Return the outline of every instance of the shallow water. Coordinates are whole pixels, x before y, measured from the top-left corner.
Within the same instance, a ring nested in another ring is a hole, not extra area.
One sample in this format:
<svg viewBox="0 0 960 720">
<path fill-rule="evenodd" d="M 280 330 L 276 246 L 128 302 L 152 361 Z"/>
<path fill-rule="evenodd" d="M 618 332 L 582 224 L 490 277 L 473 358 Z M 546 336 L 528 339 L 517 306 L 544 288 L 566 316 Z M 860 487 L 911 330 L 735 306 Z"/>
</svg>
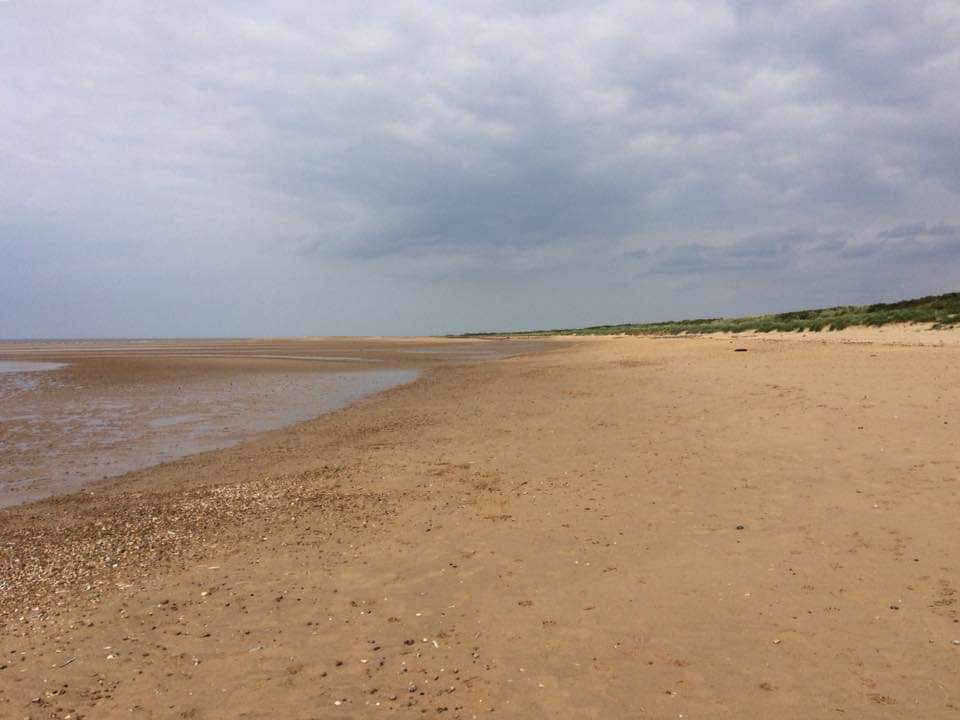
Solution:
<svg viewBox="0 0 960 720">
<path fill-rule="evenodd" d="M 203 420 L 203 415 L 197 414 L 183 414 L 166 417 L 157 418 L 148 422 L 150 427 L 169 427 L 190 422 L 197 422 Z"/>
<path fill-rule="evenodd" d="M 0 507 L 78 490 L 92 482 L 200 452 L 240 443 L 258 434 L 312 418 L 347 405 L 370 394 L 413 380 L 420 371 L 439 366 L 493 360 L 538 350 L 540 342 L 500 339 L 487 340 L 348 338 L 271 338 L 223 339 L 0 341 L 0 496 Z"/>
<path fill-rule="evenodd" d="M 336 410 L 366 396 L 416 379 L 417 370 L 332 372 L 321 369 L 234 371 L 146 380 L 128 379 L 110 383 L 88 381 L 82 373 L 34 372 L 54 363 L 18 363 L 20 372 L 7 371 L 0 378 L 0 507 L 74 491 L 93 481 L 200 452 L 231 446 L 258 434 Z"/>
<path fill-rule="evenodd" d="M 56 370 L 68 366 L 64 363 L 38 362 L 22 361 L 4 361 L 0 360 L 0 373 L 21 373 Z"/>
</svg>

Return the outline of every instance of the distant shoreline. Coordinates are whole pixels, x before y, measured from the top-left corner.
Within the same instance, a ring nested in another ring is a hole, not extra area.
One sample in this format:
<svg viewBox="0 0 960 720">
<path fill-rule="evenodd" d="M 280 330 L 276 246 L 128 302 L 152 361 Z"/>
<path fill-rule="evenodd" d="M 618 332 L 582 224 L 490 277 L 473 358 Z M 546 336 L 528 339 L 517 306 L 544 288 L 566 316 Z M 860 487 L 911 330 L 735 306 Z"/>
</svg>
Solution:
<svg viewBox="0 0 960 720">
<path fill-rule="evenodd" d="M 467 333 L 454 337 L 473 338 L 513 336 L 520 337 L 532 337 L 548 335 L 665 335 L 758 332 L 813 332 L 842 330 L 849 327 L 880 327 L 891 324 L 927 324 L 932 329 L 946 329 L 960 325 L 960 292 L 894 302 L 859 306 L 843 306 L 763 315 L 728 318 L 709 318 L 643 323 L 628 323 L 561 329 L 506 332 L 486 332 Z"/>
</svg>

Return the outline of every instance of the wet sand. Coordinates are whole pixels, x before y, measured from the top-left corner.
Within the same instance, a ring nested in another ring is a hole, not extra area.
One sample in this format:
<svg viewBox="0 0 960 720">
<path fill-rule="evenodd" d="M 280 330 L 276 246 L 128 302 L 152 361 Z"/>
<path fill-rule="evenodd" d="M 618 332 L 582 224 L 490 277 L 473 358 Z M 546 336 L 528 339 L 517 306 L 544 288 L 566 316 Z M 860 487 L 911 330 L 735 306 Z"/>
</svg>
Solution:
<svg viewBox="0 0 960 720">
<path fill-rule="evenodd" d="M 420 367 L 456 360 L 475 360 L 507 353 L 505 342 L 449 342 L 442 345 L 433 340 L 394 342 L 335 339 L 265 341 L 65 341 L 0 344 L 0 377 L 0 507 L 74 491 L 90 483 L 194 453 L 231 446 L 257 434 L 306 420 L 417 377 Z M 520 351 L 524 344 L 513 344 L 509 352 Z"/>
<path fill-rule="evenodd" d="M 960 487 L 960 348 L 841 342 L 837 333 L 822 343 L 764 338 L 596 338 L 555 340 L 540 353 L 476 364 L 438 363 L 413 382 L 361 403 L 235 447 L 180 459 L 84 493 L 0 511 L 0 618 L 0 717 L 285 718 L 417 717 L 686 718 L 960 718 Z"/>
</svg>

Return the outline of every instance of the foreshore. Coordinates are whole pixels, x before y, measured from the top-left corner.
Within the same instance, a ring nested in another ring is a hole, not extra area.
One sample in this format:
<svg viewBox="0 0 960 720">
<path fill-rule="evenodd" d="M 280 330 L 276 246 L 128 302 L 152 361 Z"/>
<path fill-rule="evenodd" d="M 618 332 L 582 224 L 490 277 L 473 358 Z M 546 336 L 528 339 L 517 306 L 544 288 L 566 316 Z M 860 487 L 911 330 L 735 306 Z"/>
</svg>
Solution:
<svg viewBox="0 0 960 720">
<path fill-rule="evenodd" d="M 233 447 L 167 462 L 79 493 L 0 512 L 0 718 L 304 718 L 405 717 L 628 718 L 960 718 L 960 474 L 960 345 L 918 346 L 837 333 L 817 343 L 749 336 L 686 338 L 613 337 L 548 339 L 536 353 L 473 364 L 433 363 L 418 380 L 330 414 Z"/>
<path fill-rule="evenodd" d="M 536 344 L 498 340 L 441 340 L 434 338 L 295 338 L 289 339 L 57 341 L 0 342 L 0 508 L 73 492 L 91 483 L 194 454 L 239 444 L 260 434 L 311 419 L 398 384 L 412 381 L 424 368 L 519 353 Z"/>
</svg>

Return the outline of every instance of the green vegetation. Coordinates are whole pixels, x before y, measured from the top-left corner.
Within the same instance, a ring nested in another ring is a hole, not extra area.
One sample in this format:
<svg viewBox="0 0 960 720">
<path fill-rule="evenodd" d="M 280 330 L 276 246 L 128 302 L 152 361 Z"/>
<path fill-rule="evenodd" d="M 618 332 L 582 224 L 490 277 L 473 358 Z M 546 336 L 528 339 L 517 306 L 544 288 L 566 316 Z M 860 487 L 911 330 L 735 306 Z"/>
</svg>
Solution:
<svg viewBox="0 0 960 720">
<path fill-rule="evenodd" d="M 896 303 L 859 306 L 844 306 L 821 309 L 796 311 L 778 314 L 735 318 L 712 318 L 637 324 L 633 323 L 595 326 L 575 329 L 559 329 L 510 333 L 474 333 L 466 335 L 474 337 L 503 335 L 540 335 L 563 334 L 589 335 L 632 334 L 670 335 L 727 332 L 737 333 L 747 331 L 772 332 L 839 330 L 854 326 L 879 326 L 895 323 L 928 323 L 937 329 L 960 325 L 960 292 L 902 301 Z"/>
</svg>

